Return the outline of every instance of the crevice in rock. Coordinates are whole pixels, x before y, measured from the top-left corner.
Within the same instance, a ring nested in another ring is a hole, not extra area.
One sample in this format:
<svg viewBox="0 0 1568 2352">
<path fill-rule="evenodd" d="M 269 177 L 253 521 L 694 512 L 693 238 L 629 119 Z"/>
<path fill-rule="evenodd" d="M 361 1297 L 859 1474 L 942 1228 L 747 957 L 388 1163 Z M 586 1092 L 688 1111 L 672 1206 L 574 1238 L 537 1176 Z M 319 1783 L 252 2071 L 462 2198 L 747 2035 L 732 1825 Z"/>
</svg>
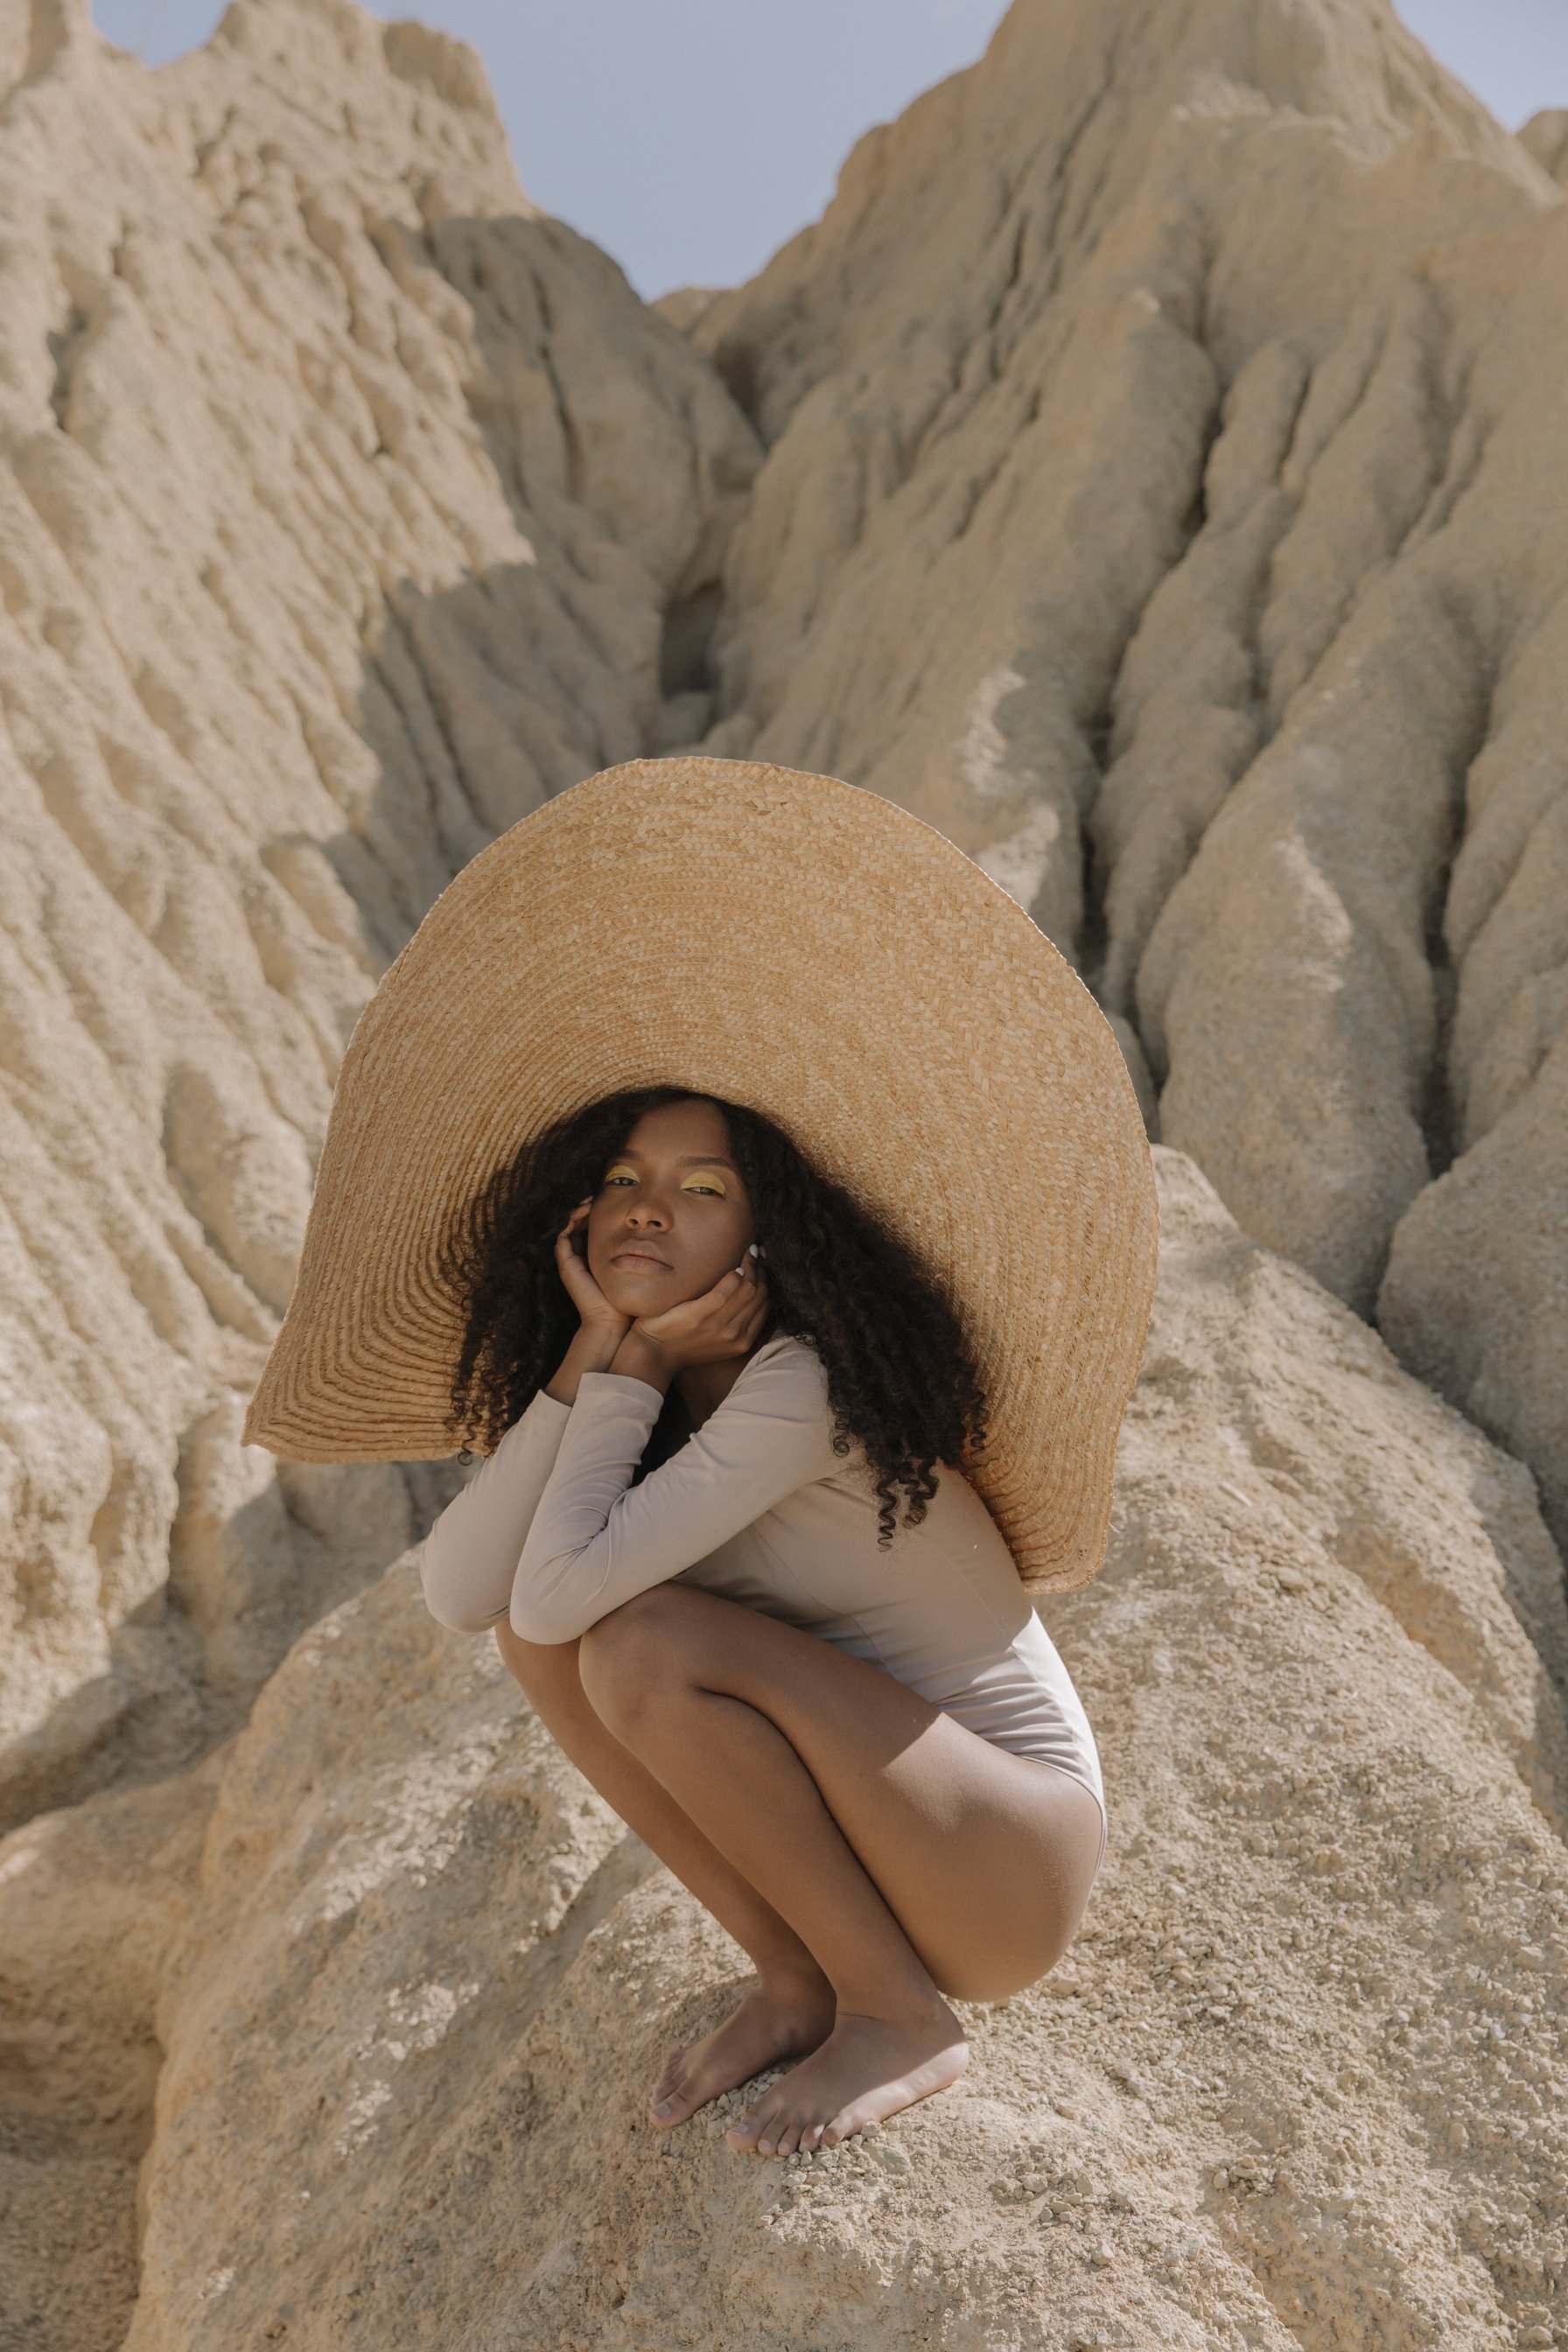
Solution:
<svg viewBox="0 0 1568 2352">
<path fill-rule="evenodd" d="M 757 350 L 738 336 L 722 341 L 711 355 L 711 363 L 730 395 L 764 442 L 760 418 L 760 388 Z"/>
<path fill-rule="evenodd" d="M 531 276 L 531 287 L 539 307 L 542 329 L 537 357 L 551 386 L 563 436 L 565 457 L 565 496 L 571 503 L 582 503 L 584 456 L 579 432 L 565 389 L 556 366 L 553 347 L 557 321 L 543 273 L 536 269 Z"/>
<path fill-rule="evenodd" d="M 1466 837 L 1469 775 L 1493 733 L 1498 681 L 1498 666 L 1471 626 L 1476 658 L 1483 672 L 1470 739 L 1457 748 L 1447 835 L 1441 858 L 1433 875 L 1425 910 L 1424 949 L 1433 987 L 1433 1040 L 1422 1086 L 1419 1116 L 1432 1180 L 1446 1173 L 1458 1153 L 1458 1118 L 1452 1087 L 1451 1043 L 1459 978 L 1448 944 L 1447 912 L 1455 863 Z"/>
<path fill-rule="evenodd" d="M 1101 838 L 1099 824 L 1100 791 L 1118 751 L 1118 704 L 1130 651 L 1137 640 L 1149 610 L 1165 584 L 1182 567 L 1208 522 L 1207 479 L 1211 457 L 1225 427 L 1224 398 L 1216 397 L 1209 413 L 1196 457 L 1192 497 L 1178 524 L 1179 548 L 1159 572 L 1124 631 L 1110 660 L 1101 700 L 1081 730 L 1097 782 L 1080 817 L 1081 896 L 1079 970 L 1097 999 L 1102 1001 L 1110 935 L 1108 902 L 1114 867 L 1108 844 Z M 1127 1004 L 1113 1007 L 1127 1022 L 1153 1066 L 1150 1046 L 1135 1017 L 1135 992 Z"/>
<path fill-rule="evenodd" d="M 691 589 L 676 594 L 665 609 L 660 644 L 659 679 L 661 695 L 668 700 L 687 693 L 712 694 L 717 689 L 718 677 L 713 653 L 716 633 L 722 614 L 723 589 L 720 580 L 710 577 Z"/>
<path fill-rule="evenodd" d="M 1453 847 L 1443 866 L 1429 911 L 1425 943 L 1433 988 L 1434 1042 L 1423 1087 L 1419 1115 L 1431 1179 L 1444 1175 L 1456 1157 L 1456 1122 L 1450 1079 L 1450 1041 L 1458 982 L 1444 934 L 1443 913 L 1454 856 Z"/>
<path fill-rule="evenodd" d="M 1081 907 L 1078 962 L 1079 974 L 1100 1000 L 1109 942 L 1107 899 L 1112 867 L 1096 840 L 1093 824 L 1099 785 L 1080 817 Z M 1081 731 L 1097 778 L 1102 782 L 1109 767 L 1114 726 L 1114 690 L 1127 650 L 1124 644 L 1100 704 Z"/>
<path fill-rule="evenodd" d="M 73 304 L 67 324 L 62 329 L 49 332 L 46 339 L 56 373 L 49 395 L 50 404 L 62 433 L 68 431 L 68 413 L 72 375 L 82 348 L 90 332 L 90 320 L 79 306 Z"/>
</svg>

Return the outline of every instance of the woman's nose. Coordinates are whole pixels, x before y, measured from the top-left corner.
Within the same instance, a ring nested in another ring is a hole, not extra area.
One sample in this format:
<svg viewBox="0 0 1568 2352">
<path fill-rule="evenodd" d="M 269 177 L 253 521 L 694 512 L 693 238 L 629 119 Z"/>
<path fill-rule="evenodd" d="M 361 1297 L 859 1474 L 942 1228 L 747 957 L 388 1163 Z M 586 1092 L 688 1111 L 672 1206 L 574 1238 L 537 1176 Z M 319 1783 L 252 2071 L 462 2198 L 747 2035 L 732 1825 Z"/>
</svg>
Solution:
<svg viewBox="0 0 1568 2352">
<path fill-rule="evenodd" d="M 656 1199 L 649 1199 L 645 1195 L 640 1201 L 627 1205 L 627 1223 L 640 1227 L 651 1223 L 662 1227 L 668 1223 L 668 1210 Z"/>
</svg>

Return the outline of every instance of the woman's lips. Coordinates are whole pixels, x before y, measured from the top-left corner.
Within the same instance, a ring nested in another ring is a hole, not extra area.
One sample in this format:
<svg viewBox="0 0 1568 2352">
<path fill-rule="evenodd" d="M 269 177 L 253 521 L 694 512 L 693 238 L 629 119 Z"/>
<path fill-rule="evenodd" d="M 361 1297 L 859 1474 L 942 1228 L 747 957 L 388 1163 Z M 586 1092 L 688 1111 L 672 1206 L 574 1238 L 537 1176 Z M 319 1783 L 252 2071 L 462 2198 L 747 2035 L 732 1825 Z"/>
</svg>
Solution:
<svg viewBox="0 0 1568 2352">
<path fill-rule="evenodd" d="M 627 1249 L 615 1254 L 610 1261 L 613 1265 L 625 1267 L 629 1271 L 649 1272 L 672 1270 L 667 1262 L 647 1252 Z"/>
</svg>

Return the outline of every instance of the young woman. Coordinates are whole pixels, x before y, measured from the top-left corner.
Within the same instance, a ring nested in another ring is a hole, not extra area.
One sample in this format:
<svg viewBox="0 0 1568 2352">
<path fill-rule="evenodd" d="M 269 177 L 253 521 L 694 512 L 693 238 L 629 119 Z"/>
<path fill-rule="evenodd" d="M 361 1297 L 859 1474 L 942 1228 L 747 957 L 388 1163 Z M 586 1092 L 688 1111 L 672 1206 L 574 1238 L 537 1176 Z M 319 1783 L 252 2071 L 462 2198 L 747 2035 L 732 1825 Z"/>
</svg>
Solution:
<svg viewBox="0 0 1568 2352">
<path fill-rule="evenodd" d="M 1104 1844 L 1100 1774 L 1089 1723 L 1028 1595 L 1086 1583 L 1104 1557 L 1118 1428 L 1138 1368 L 1153 1290 L 1157 1217 L 1150 1150 L 1119 1045 L 1085 986 L 1017 903 L 942 835 L 881 793 L 763 763 L 692 754 L 615 767 L 550 799 L 474 857 L 432 907 L 357 1022 L 334 1090 L 295 1288 L 246 1419 L 245 1439 L 306 1462 L 429 1460 L 466 1438 L 486 1459 L 437 1522 L 422 1555 L 429 1606 L 452 1627 L 493 1627 L 510 1667 L 568 1755 L 752 1957 L 758 1983 L 718 2031 L 673 2054 L 652 2095 L 652 2121 L 668 2126 L 779 2060 L 797 2060 L 730 2134 L 736 2147 L 775 2155 L 836 2140 L 952 2083 L 966 2055 L 947 1997 L 996 1998 L 1037 1980 L 1076 1932 Z"/>
<path fill-rule="evenodd" d="M 830 2144 L 952 2083 L 966 2063 L 962 2029 L 942 1996 L 994 2000 L 1032 1983 L 1053 1966 L 1079 1923 L 1104 1846 L 1103 1795 L 1093 1737 L 1064 1665 L 1028 1603 L 1005 1541 L 956 1463 L 984 1434 L 985 1402 L 958 1321 L 900 1236 L 867 1218 L 763 1115 L 668 1087 L 612 1096 L 557 1123 L 497 1173 L 461 1224 L 447 1271 L 465 1304 L 466 1335 L 454 1381 L 453 1420 L 494 1450 L 434 1526 L 422 1554 L 427 1605 L 453 1629 L 494 1627 L 502 1655 L 540 1717 L 582 1772 L 750 1955 L 759 1981 L 717 2031 L 673 2053 L 651 2097 L 651 2121 L 665 2127 L 781 2059 L 798 2059 L 728 2135 L 734 2147 L 770 2156 Z M 908 1198 L 918 1211 L 924 1174 L 911 1160 Z"/>
</svg>

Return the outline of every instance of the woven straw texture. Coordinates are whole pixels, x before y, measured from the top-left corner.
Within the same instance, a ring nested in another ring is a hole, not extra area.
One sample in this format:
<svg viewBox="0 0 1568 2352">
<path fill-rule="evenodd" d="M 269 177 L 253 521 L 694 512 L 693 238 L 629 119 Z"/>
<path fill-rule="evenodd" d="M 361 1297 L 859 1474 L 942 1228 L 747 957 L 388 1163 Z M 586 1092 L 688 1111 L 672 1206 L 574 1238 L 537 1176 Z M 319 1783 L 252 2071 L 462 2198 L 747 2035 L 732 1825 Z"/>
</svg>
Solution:
<svg viewBox="0 0 1568 2352">
<path fill-rule="evenodd" d="M 1031 1588 L 1070 1589 L 1091 1578 L 1104 1555 L 1117 1431 L 1140 1363 L 1156 1276 L 1157 1213 L 1152 1163 L 1134 1093 L 1112 1032 L 1076 974 L 1017 904 L 942 835 L 885 798 L 833 779 L 745 761 L 689 757 L 634 761 L 588 779 L 525 817 L 474 858 L 437 900 L 357 1021 L 337 1083 L 289 1307 L 246 1417 L 245 1439 L 303 1462 L 429 1459 L 452 1454 L 446 1419 L 461 1327 L 437 1274 L 439 1246 L 465 1201 L 518 1145 L 561 1115 L 622 1087 L 672 1083 L 748 1104 L 776 1120 L 826 1174 L 914 1244 L 963 1315 L 991 1402 L 986 1448 L 965 1464 Z"/>
</svg>

